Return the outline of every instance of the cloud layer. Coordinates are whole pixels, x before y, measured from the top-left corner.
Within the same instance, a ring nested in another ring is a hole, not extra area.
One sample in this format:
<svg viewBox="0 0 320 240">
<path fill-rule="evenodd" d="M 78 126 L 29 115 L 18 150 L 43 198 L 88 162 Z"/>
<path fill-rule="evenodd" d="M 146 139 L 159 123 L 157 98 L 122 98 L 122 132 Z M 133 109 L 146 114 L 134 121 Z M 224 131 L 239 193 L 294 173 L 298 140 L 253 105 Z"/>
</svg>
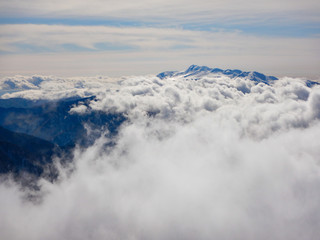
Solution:
<svg viewBox="0 0 320 240">
<path fill-rule="evenodd" d="M 62 87 L 75 90 L 72 94 L 91 93 L 98 97 L 87 107 L 79 105 L 72 108 L 72 114 L 84 114 L 88 111 L 126 112 L 129 120 L 121 129 L 113 149 L 106 148 L 109 139 L 102 137 L 90 148 L 75 150 L 74 164 L 68 168 L 61 168 L 60 180 L 55 183 L 41 181 L 40 201 L 36 203 L 24 200 L 28 190 L 21 190 L 13 183 L 1 183 L 0 188 L 0 231 L 4 239 L 212 239 L 315 239 L 319 235 L 320 213 L 319 209 L 320 195 L 320 142 L 320 87 L 308 88 L 302 79 L 283 78 L 270 85 L 239 78 L 231 79 L 226 76 L 210 74 L 199 78 L 174 77 L 161 80 L 153 76 L 124 78 L 112 83 L 99 79 L 82 79 L 82 86 L 78 85 L 81 79 L 57 79 L 48 77 L 36 87 L 5 95 L 2 97 L 51 98 L 63 97 Z M 19 78 L 16 82 L 30 82 L 32 78 Z"/>
<path fill-rule="evenodd" d="M 146 74 L 166 70 L 173 66 L 181 68 L 192 62 L 214 65 L 225 67 L 241 68 L 269 72 L 274 75 L 288 75 L 295 76 L 308 73 L 312 78 L 319 75 L 319 37 L 301 37 L 297 38 L 287 37 L 265 37 L 251 35 L 235 30 L 216 30 L 205 31 L 163 27 L 119 27 L 97 26 L 77 26 L 34 24 L 5 24 L 0 26 L 2 33 L 0 39 L 1 62 L 0 73 L 4 75 L 23 74 L 66 75 L 90 75 L 103 74 L 120 76 L 120 72 L 126 71 L 130 74 Z"/>
<path fill-rule="evenodd" d="M 287 54 L 291 52 L 292 54 L 308 52 L 308 54 L 312 54 L 315 47 L 319 53 L 318 38 L 299 38 L 295 39 L 285 38 L 276 38 L 266 39 L 262 37 L 252 36 L 244 34 L 239 31 L 225 31 L 217 29 L 210 31 L 193 31 L 179 28 L 141 27 L 120 27 L 98 26 L 75 26 L 57 25 L 35 24 L 8 24 L 6 25 L 1 25 L 2 32 L 0 50 L 4 52 L 19 52 L 23 50 L 21 45 L 25 46 L 29 45 L 38 48 L 42 48 L 47 51 L 61 51 L 68 44 L 77 46 L 89 50 L 103 50 L 109 46 L 111 51 L 113 47 L 119 46 L 126 50 L 126 45 L 130 50 L 139 49 L 149 50 L 156 49 L 165 50 L 177 47 L 184 49 L 195 48 L 205 50 L 214 50 L 218 55 L 220 51 L 227 54 L 236 53 L 256 53 L 257 49 L 259 54 L 265 55 L 276 50 L 281 54 Z"/>
<path fill-rule="evenodd" d="M 133 2 L 128 0 L 114 1 L 110 0 L 76 1 L 48 1 L 31 0 L 27 2 L 18 0 L 0 2 L 0 72 L 1 76 L 20 74 L 30 75 L 34 74 L 71 76 L 78 75 L 93 76 L 97 74 L 120 76 L 124 74 L 144 74 L 163 71 L 172 66 L 176 69 L 185 67 L 191 63 L 207 65 L 215 65 L 222 68 L 231 67 L 269 72 L 273 75 L 319 77 L 319 17 L 320 3 L 315 0 L 300 1 L 296 0 L 270 1 L 261 3 L 253 0 L 217 0 L 213 1 L 201 0 L 151 1 L 141 0 Z"/>
<path fill-rule="evenodd" d="M 277 21 L 286 19 L 287 23 L 291 21 L 307 21 L 315 22 L 319 21 L 318 11 L 320 7 L 318 1 L 308 0 L 303 2 L 295 0 L 293 1 L 285 0 L 280 2 L 273 0 L 263 3 L 263 9 L 261 3 L 253 0 L 230 0 L 226 1 L 220 0 L 211 1 L 201 0 L 196 2 L 191 0 L 163 1 L 152 1 L 140 0 L 133 3 L 128 0 L 117 1 L 107 0 L 95 0 L 90 2 L 82 1 L 69 1 L 67 2 L 60 0 L 54 2 L 37 0 L 27 1 L 16 0 L 14 1 L 1 2 L 2 16 L 37 17 L 64 18 L 87 17 L 119 19 L 127 19 L 148 20 L 154 22 L 163 22 L 174 21 L 198 23 L 217 22 L 227 21 L 232 22 L 250 22 L 257 21 L 261 22 L 270 21 Z"/>
</svg>

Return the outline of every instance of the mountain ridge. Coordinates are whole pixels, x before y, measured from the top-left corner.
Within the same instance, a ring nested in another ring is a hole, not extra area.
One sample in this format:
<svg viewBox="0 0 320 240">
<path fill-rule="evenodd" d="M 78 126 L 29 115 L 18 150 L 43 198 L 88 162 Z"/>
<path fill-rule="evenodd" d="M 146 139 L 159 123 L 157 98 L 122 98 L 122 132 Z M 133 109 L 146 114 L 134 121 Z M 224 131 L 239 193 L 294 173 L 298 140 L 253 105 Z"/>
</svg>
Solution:
<svg viewBox="0 0 320 240">
<path fill-rule="evenodd" d="M 11 173 L 19 175 L 23 172 L 26 172 L 35 176 L 40 176 L 44 171 L 45 167 L 52 163 L 52 158 L 55 153 L 60 153 L 61 149 L 56 145 L 48 141 L 29 135 L 21 133 L 14 132 L 0 126 L 0 174 L 7 173 Z"/>
<path fill-rule="evenodd" d="M 228 69 L 224 70 L 219 68 L 212 68 L 205 66 L 192 65 L 186 70 L 181 72 L 177 71 L 166 71 L 158 74 L 157 77 L 161 79 L 166 79 L 164 78 L 172 77 L 181 76 L 185 78 L 192 77 L 198 77 L 210 74 L 214 74 L 225 75 L 231 78 L 236 78 L 238 77 L 247 78 L 252 81 L 257 82 L 262 82 L 266 84 L 270 84 L 270 82 L 277 80 L 278 80 L 278 78 L 273 76 L 268 76 L 258 72 L 254 71 L 242 71 L 238 69 Z"/>
</svg>

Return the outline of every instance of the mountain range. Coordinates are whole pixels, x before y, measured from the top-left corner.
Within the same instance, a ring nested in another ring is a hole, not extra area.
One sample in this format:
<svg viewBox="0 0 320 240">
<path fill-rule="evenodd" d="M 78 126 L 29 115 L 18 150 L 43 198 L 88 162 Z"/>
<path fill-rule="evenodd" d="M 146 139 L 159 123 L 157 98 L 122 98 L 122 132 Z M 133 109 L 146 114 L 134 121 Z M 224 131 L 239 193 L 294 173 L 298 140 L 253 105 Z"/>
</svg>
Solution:
<svg viewBox="0 0 320 240">
<path fill-rule="evenodd" d="M 1 99 L 0 106 L 0 173 L 11 173 L 15 175 L 19 175 L 26 172 L 33 175 L 38 176 L 42 175 L 44 171 L 51 164 L 53 155 L 69 155 L 76 144 L 81 147 L 86 147 L 92 144 L 101 134 L 104 130 L 108 130 L 109 136 L 115 135 L 118 128 L 126 119 L 123 114 L 106 113 L 101 111 L 92 111 L 87 114 L 72 114 L 68 111 L 75 105 L 79 104 L 88 105 L 94 97 L 88 98 L 62 99 L 58 101 L 50 101 L 46 100 L 40 101 L 33 101 L 25 99 Z M 99 131 L 91 131 L 89 135 L 87 133 L 87 128 Z M 51 171 L 48 176 L 55 175 Z"/>
<path fill-rule="evenodd" d="M 163 78 L 182 76 L 186 78 L 189 77 L 193 77 L 198 78 L 202 77 L 206 75 L 223 75 L 227 76 L 231 78 L 246 78 L 252 81 L 257 82 L 262 82 L 266 84 L 270 84 L 270 82 L 277 80 L 279 79 L 273 76 L 267 76 L 261 73 L 255 71 L 251 72 L 245 72 L 237 69 L 231 70 L 232 69 L 223 70 L 219 68 L 210 68 L 206 66 L 191 65 L 187 70 L 181 72 L 173 71 L 169 71 L 163 72 L 157 75 L 160 79 L 165 79 Z"/>
</svg>

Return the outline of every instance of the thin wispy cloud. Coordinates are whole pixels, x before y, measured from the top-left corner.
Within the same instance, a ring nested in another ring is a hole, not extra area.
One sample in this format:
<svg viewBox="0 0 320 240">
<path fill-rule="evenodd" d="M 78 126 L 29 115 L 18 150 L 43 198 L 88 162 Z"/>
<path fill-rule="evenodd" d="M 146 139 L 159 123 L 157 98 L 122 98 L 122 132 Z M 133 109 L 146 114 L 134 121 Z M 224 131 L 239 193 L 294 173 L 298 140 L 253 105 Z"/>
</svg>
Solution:
<svg viewBox="0 0 320 240">
<path fill-rule="evenodd" d="M 84 50 L 104 50 L 103 46 L 107 47 L 109 43 L 111 46 L 120 45 L 125 50 L 125 46 L 136 48 L 143 50 L 165 49 L 194 48 L 198 50 L 213 50 L 217 53 L 254 54 L 261 54 L 265 55 L 276 52 L 278 55 L 289 54 L 296 55 L 301 53 L 310 55 L 314 54 L 314 50 L 320 51 L 318 44 L 319 38 L 265 38 L 252 35 L 248 35 L 239 31 L 225 31 L 221 30 L 209 31 L 194 31 L 176 28 L 127 27 L 89 26 L 40 25 L 38 24 L 13 24 L 9 25 L 2 25 L 2 35 L 0 38 L 0 48 L 3 52 L 11 50 L 14 53 L 25 52 L 29 51 L 23 47 L 19 47 L 21 44 L 48 49 L 48 51 L 66 51 L 69 47 L 62 48 L 68 44 L 84 48 Z"/>
<path fill-rule="evenodd" d="M 2 72 L 7 74 L 14 70 L 20 69 L 20 73 L 29 74 L 59 74 L 55 69 L 64 69 L 69 66 L 69 70 L 60 71 L 60 75 L 66 72 L 70 75 L 80 75 L 70 69 L 88 69 L 86 73 L 107 74 L 116 75 L 110 69 L 131 69 L 129 63 L 135 64 L 136 73 L 154 73 L 165 70 L 163 64 L 170 66 L 173 62 L 181 68 L 188 65 L 190 61 L 203 63 L 210 62 L 218 66 L 222 66 L 238 68 L 251 66 L 251 70 L 269 71 L 273 66 L 272 74 L 295 75 L 307 72 L 309 76 L 315 77 L 318 71 L 316 68 L 319 57 L 319 38 L 264 37 L 246 34 L 240 31 L 230 30 L 201 31 L 197 30 L 189 30 L 178 28 L 142 27 L 78 26 L 34 24 L 8 24 L 1 25 L 2 33 L 0 40 L 0 48 L 3 53 L 1 66 Z M 95 68 L 82 68 L 81 64 L 95 65 Z M 42 65 L 51 63 L 51 70 Z M 151 67 L 145 68 L 145 63 Z M 103 64 L 107 68 L 101 68 Z M 78 61 L 80 55 L 82 60 Z M 134 73 L 129 70 L 128 73 Z"/>
<path fill-rule="evenodd" d="M 227 62 L 234 68 L 256 69 L 265 72 L 270 72 L 270 63 L 275 63 L 273 74 L 318 78 L 319 60 L 319 1 L 275 1 L 259 2 L 250 0 L 234 1 L 192 1 L 188 0 L 168 1 L 96 1 L 44 1 L 32 0 L 27 2 L 23 1 L 1 1 L 0 6 L 0 27 L 1 31 L 0 46 L 1 75 L 20 74 L 57 74 L 56 68 L 63 75 L 77 75 L 74 69 L 84 70 L 82 64 L 90 66 L 81 74 L 90 75 L 103 74 L 120 76 L 124 74 L 115 69 L 124 69 L 125 73 L 134 74 L 148 73 L 144 65 L 148 65 L 149 74 L 164 70 L 173 65 L 177 69 L 188 66 L 193 63 L 226 67 Z M 135 57 L 134 67 L 129 64 Z M 78 62 L 80 52 L 83 63 Z M 113 64 L 108 60 L 114 58 Z M 158 67 L 167 63 L 162 69 Z M 69 59 L 66 64 L 64 59 Z M 72 57 L 75 52 L 77 56 Z"/>
<path fill-rule="evenodd" d="M 68 18 L 83 17 L 110 18 L 119 19 L 123 18 L 128 19 L 139 19 L 143 21 L 164 22 L 174 20 L 185 22 L 232 21 L 265 21 L 279 19 L 290 21 L 294 20 L 299 21 L 319 21 L 319 17 L 318 13 L 320 6 L 319 1 L 310 0 L 302 2 L 296 0 L 292 1 L 286 0 L 281 2 L 273 0 L 265 2 L 259 2 L 251 0 L 244 0 L 240 1 L 236 0 L 222 1 L 223 0 L 207 1 L 203 0 L 199 1 L 182 0 L 174 1 L 151 1 L 141 0 L 134 2 L 128 0 L 116 1 L 106 1 L 96 0 L 88 2 L 86 1 L 45 1 L 33 0 L 28 2 L 22 1 L 2 1 L 1 6 L 3 16 L 32 17 L 42 17 L 59 18 L 64 17 Z"/>
</svg>

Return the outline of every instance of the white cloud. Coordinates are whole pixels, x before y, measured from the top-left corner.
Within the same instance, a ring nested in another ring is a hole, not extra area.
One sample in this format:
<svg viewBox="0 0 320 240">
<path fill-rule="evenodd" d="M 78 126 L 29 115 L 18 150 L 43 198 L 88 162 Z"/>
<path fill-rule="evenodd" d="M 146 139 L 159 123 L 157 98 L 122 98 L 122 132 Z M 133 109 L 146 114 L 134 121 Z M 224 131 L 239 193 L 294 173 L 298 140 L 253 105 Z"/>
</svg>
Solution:
<svg viewBox="0 0 320 240">
<path fill-rule="evenodd" d="M 256 85 L 245 79 L 232 79 L 217 75 L 208 75 L 198 79 L 178 77 L 161 80 L 153 76 L 143 77 L 128 77 L 112 83 L 92 78 L 82 80 L 83 88 L 75 88 L 75 92 L 84 90 L 97 93 L 97 100 L 91 102 L 90 108 L 105 111 L 126 111 L 130 120 L 123 126 L 116 140 L 117 144 L 112 150 L 104 148 L 109 139 L 102 138 L 89 148 L 75 151 L 74 170 L 70 176 L 67 170 L 61 170 L 61 178 L 55 183 L 41 181 L 42 189 L 38 194 L 42 195 L 42 201 L 35 203 L 22 200 L 21 196 L 27 194 L 14 185 L 0 184 L 0 231 L 4 239 L 205 239 L 224 239 L 315 239 L 319 234 L 320 213 L 319 209 L 320 195 L 320 146 L 319 87 L 307 88 L 301 79 L 283 78 L 269 86 L 262 83 Z M 54 97 L 60 90 L 57 81 L 68 90 L 81 80 L 72 79 L 61 80 L 53 79 L 43 81 L 38 89 L 20 92 L 24 97 L 49 89 Z M 153 117 L 147 117 L 147 111 L 157 112 Z M 75 106 L 74 110 L 80 110 L 81 106 Z M 247 93 L 242 92 L 244 85 Z"/>
<path fill-rule="evenodd" d="M 0 90 L 2 93 L 2 98 L 6 98 L 19 97 L 31 99 L 58 99 L 70 97 L 74 96 L 78 96 L 82 97 L 91 96 L 99 93 L 105 89 L 114 82 L 118 81 L 120 78 L 112 78 L 99 76 L 97 77 L 83 77 L 61 78 L 56 77 L 52 76 L 45 76 L 37 75 L 32 77 L 24 76 L 18 76 L 2 78 L 0 82 Z"/>
</svg>

